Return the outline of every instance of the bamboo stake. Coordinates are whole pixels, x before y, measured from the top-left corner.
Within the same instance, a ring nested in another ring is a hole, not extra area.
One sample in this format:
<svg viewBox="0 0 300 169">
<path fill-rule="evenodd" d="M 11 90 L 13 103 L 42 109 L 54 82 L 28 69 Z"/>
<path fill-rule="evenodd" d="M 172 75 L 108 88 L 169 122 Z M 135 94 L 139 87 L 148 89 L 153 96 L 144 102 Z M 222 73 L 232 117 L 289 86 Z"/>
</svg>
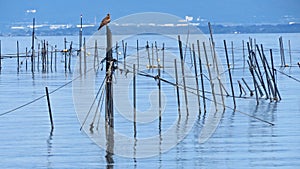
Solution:
<svg viewBox="0 0 300 169">
<path fill-rule="evenodd" d="M 66 57 L 67 53 L 67 45 L 66 47 L 67 43 L 66 38 L 64 38 L 64 55 L 65 61 L 64 59 L 65 67 L 65 72 L 67 68 L 67 55 Z"/>
<path fill-rule="evenodd" d="M 216 109 L 216 113 L 218 111 L 217 106 L 217 105 L 214 89 L 214 85 L 212 81 L 212 76 L 210 68 L 210 64 L 209 63 L 207 54 L 205 44 L 205 42 L 203 42 L 203 47 L 206 60 L 207 69 L 209 74 L 209 79 L 211 87 L 213 98 L 214 104 Z"/>
<path fill-rule="evenodd" d="M 54 128 L 53 120 L 52 115 L 51 107 L 50 103 L 50 99 L 48 91 L 48 87 L 45 87 L 47 100 L 48 105 L 49 115 L 51 126 L 52 131 Z"/>
<path fill-rule="evenodd" d="M 187 115 L 189 114 L 188 109 L 188 100 L 186 88 L 185 74 L 184 71 L 184 61 L 182 47 L 182 43 L 180 39 L 180 36 L 178 36 L 178 41 L 180 53 L 181 65 L 182 72 L 183 82 L 184 91 L 185 99 L 186 107 Z"/>
<path fill-rule="evenodd" d="M 205 96 L 204 83 L 203 75 L 202 66 L 202 62 L 200 52 L 200 44 L 199 40 L 197 40 L 198 52 L 199 65 L 200 69 L 200 76 L 201 80 L 202 92 L 203 100 L 202 98 L 204 107 L 204 113 L 206 113 L 206 100 Z"/>
<path fill-rule="evenodd" d="M 134 123 L 136 120 L 136 66 L 137 65 L 133 64 L 133 99 L 134 113 Z"/>
<path fill-rule="evenodd" d="M 26 46 L 25 58 L 26 68 L 26 72 L 27 70 L 27 61 L 28 51 Z"/>
<path fill-rule="evenodd" d="M 32 35 L 32 46 L 31 50 L 32 48 L 31 62 L 31 71 L 34 72 L 34 64 L 35 50 L 34 46 L 35 32 L 35 18 L 33 18 L 33 26 L 32 30 L 33 28 Z"/>
<path fill-rule="evenodd" d="M 232 80 L 230 65 L 228 55 L 226 42 L 224 39 L 223 43 L 224 41 L 225 53 L 227 63 L 228 71 L 230 81 L 232 94 L 233 98 L 232 96 L 233 100 L 234 106 L 234 112 L 236 109 L 236 103 L 235 98 L 233 85 Z"/>
<path fill-rule="evenodd" d="M 174 59 L 175 74 L 176 84 L 176 90 L 177 98 L 178 112 L 180 116 L 180 97 L 179 92 L 178 79 L 178 75 L 177 66 L 176 59 Z"/>
<path fill-rule="evenodd" d="M 196 87 L 197 97 L 198 101 L 199 115 L 201 115 L 201 108 L 200 101 L 199 86 L 198 79 L 197 70 L 196 57 L 194 44 L 192 44 L 192 51 L 193 55 L 194 69 L 195 73 Z"/>
</svg>

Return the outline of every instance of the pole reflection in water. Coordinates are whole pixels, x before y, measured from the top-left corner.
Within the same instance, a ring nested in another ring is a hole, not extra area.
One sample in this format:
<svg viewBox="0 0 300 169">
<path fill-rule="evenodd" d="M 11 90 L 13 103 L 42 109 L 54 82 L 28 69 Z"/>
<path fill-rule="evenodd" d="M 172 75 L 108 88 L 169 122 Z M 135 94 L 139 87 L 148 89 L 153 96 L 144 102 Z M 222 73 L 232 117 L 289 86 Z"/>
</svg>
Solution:
<svg viewBox="0 0 300 169">
<path fill-rule="evenodd" d="M 110 122 L 106 121 L 105 131 L 106 133 L 106 154 L 105 159 L 106 157 L 107 167 L 108 169 L 112 169 L 114 164 L 113 156 L 114 150 L 114 131 L 113 120 Z"/>
</svg>

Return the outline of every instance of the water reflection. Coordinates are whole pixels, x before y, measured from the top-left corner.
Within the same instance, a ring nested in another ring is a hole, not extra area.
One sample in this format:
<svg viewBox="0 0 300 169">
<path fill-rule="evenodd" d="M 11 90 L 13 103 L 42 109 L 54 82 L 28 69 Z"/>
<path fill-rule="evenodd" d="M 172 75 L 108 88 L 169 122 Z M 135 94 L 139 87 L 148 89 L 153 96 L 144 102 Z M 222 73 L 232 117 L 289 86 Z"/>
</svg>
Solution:
<svg viewBox="0 0 300 169">
<path fill-rule="evenodd" d="M 107 118 L 106 119 L 105 127 L 106 139 L 106 156 L 105 156 L 107 164 L 107 169 L 113 169 L 114 167 L 114 161 L 113 157 L 114 153 L 114 130 L 113 119 Z"/>
<path fill-rule="evenodd" d="M 52 128 L 49 134 L 49 136 L 47 140 L 47 168 L 52 168 L 52 163 L 50 159 L 52 155 L 52 142 L 53 132 L 53 128 Z"/>
</svg>

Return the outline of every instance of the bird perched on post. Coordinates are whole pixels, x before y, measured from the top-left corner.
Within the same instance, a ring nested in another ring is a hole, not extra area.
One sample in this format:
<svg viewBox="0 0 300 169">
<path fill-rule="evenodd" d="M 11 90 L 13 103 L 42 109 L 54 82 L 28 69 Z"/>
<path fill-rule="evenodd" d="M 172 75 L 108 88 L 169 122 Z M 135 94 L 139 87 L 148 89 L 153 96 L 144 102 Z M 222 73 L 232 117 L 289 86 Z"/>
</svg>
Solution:
<svg viewBox="0 0 300 169">
<path fill-rule="evenodd" d="M 98 29 L 99 30 L 104 26 L 108 24 L 111 20 L 110 18 L 110 14 L 108 13 L 107 15 L 102 21 Z"/>
</svg>

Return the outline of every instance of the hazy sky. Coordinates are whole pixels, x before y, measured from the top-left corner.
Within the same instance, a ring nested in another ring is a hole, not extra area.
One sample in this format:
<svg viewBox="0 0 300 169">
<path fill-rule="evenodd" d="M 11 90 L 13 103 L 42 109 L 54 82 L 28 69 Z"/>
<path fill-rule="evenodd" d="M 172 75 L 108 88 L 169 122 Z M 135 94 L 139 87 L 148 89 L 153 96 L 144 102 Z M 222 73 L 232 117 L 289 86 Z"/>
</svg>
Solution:
<svg viewBox="0 0 300 169">
<path fill-rule="evenodd" d="M 149 0 L 145 1 L 141 0 L 60 0 L 0 0 L 0 23 L 31 21 L 34 16 L 38 22 L 63 23 L 73 23 L 79 21 L 80 14 L 82 13 L 86 22 L 93 22 L 96 16 L 98 21 L 110 11 L 113 20 L 129 14 L 140 12 L 161 12 L 173 14 L 183 18 L 187 15 L 195 16 L 195 18 L 199 17 L 207 19 L 213 23 L 281 23 L 289 21 L 300 21 L 300 0 L 183 0 L 179 1 L 173 0 Z M 33 10 L 33 9 L 37 11 L 35 13 L 25 12 L 28 10 Z"/>
</svg>

